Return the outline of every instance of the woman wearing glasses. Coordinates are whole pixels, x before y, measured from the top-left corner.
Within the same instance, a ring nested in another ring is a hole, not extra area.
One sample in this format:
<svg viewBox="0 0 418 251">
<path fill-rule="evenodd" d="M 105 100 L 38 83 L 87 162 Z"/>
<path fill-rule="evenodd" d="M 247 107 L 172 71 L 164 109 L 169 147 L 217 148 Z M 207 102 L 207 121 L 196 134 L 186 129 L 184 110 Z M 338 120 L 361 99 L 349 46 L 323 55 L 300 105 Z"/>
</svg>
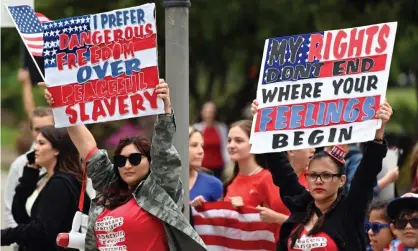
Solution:
<svg viewBox="0 0 418 251">
<path fill-rule="evenodd" d="M 87 162 L 87 174 L 92 179 L 93 187 L 98 193 L 92 204 L 90 210 L 88 230 L 86 235 L 85 246 L 85 251 L 110 250 L 141 250 L 145 251 L 184 250 L 206 250 L 205 245 L 186 219 L 181 211 L 183 207 L 183 187 L 180 180 L 181 166 L 180 158 L 172 143 L 176 128 L 174 116 L 172 112 L 168 85 L 161 79 L 155 90 L 164 103 L 165 114 L 158 115 L 153 136 L 152 143 L 142 137 L 134 137 L 121 140 L 115 152 L 114 165 L 109 159 L 106 151 L 97 149 L 96 142 L 89 130 L 83 125 L 76 126 L 67 128 L 72 140 L 80 153 Z M 54 103 L 50 94 L 46 89 L 45 96 L 49 104 Z"/>
<path fill-rule="evenodd" d="M 368 251 L 379 251 L 386 250 L 389 248 L 391 241 L 395 238 L 390 229 L 391 220 L 386 211 L 387 205 L 388 205 L 388 201 L 377 200 L 372 202 L 369 209 L 368 216 L 368 222 L 365 223 L 365 229 L 370 241 Z"/>
<path fill-rule="evenodd" d="M 360 251 L 366 250 L 364 227 L 364 221 L 366 214 L 366 209 L 373 196 L 373 187 L 376 182 L 376 177 L 382 168 L 382 161 L 387 151 L 387 146 L 383 139 L 384 133 L 384 126 L 390 118 L 393 110 L 386 101 L 380 108 L 375 117 L 382 119 L 382 127 L 376 131 L 375 140 L 366 143 L 364 156 L 352 182 L 351 189 L 346 197 L 342 191 L 346 180 L 344 164 L 345 149 L 335 147 L 331 152 L 322 152 L 315 155 L 309 163 L 307 176 L 309 192 L 299 183 L 296 175 L 284 153 L 276 153 L 266 154 L 268 165 L 273 177 L 274 182 L 280 187 L 280 195 L 284 203 L 290 211 L 291 215 L 281 228 L 278 250 L 304 250 L 323 251 L 330 250 L 349 251 L 353 250 Z M 253 102 L 253 109 L 257 108 Z"/>
</svg>

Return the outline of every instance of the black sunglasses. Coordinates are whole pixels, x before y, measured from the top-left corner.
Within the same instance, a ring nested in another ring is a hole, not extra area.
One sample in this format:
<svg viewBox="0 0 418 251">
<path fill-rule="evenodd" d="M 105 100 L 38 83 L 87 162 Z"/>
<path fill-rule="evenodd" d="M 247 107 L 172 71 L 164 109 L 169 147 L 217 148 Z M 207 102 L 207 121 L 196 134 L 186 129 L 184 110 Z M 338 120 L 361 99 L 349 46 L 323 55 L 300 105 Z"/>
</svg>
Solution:
<svg viewBox="0 0 418 251">
<path fill-rule="evenodd" d="M 121 155 L 115 155 L 114 158 L 114 165 L 120 168 L 124 167 L 126 163 L 126 160 L 129 160 L 130 164 L 135 166 L 140 164 L 142 159 L 142 156 L 146 156 L 144 154 L 140 153 L 133 153 L 128 156 L 128 157 Z"/>
<path fill-rule="evenodd" d="M 416 218 L 406 219 L 397 219 L 393 221 L 394 227 L 397 229 L 404 229 L 407 225 L 409 223 L 411 224 L 412 228 L 417 229 L 418 229 L 418 217 L 414 217 Z"/>
<path fill-rule="evenodd" d="M 383 227 L 384 228 L 388 227 L 391 225 L 389 224 L 376 223 L 366 222 L 365 225 L 365 229 L 366 233 L 371 229 L 374 235 L 377 235 Z"/>
</svg>

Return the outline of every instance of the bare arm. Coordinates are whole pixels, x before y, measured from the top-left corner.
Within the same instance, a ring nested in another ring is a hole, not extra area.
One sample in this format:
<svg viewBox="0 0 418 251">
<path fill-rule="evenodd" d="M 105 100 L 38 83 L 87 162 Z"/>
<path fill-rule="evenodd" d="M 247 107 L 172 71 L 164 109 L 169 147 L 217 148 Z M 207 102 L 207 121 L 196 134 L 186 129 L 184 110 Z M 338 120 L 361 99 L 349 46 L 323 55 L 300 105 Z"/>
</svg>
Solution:
<svg viewBox="0 0 418 251">
<path fill-rule="evenodd" d="M 29 118 L 35 109 L 35 105 L 34 98 L 32 92 L 32 85 L 29 72 L 27 69 L 20 69 L 18 75 L 18 79 L 22 86 L 22 95 L 24 106 L 25 111 L 28 116 Z"/>
<path fill-rule="evenodd" d="M 90 151 L 94 148 L 98 146 L 92 134 L 85 125 L 76 125 L 78 126 L 68 127 L 67 130 L 72 141 L 76 147 L 79 153 L 82 158 L 85 158 Z"/>
</svg>

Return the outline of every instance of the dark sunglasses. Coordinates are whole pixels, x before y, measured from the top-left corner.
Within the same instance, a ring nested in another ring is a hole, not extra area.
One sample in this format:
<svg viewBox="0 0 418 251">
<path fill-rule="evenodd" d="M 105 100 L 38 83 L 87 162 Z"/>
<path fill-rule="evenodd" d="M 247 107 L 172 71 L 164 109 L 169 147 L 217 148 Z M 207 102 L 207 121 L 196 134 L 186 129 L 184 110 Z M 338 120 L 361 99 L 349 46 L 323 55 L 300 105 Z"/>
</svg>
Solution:
<svg viewBox="0 0 418 251">
<path fill-rule="evenodd" d="M 409 223 L 411 224 L 412 228 L 417 229 L 418 229 L 418 217 L 414 217 L 416 218 L 406 219 L 397 219 L 393 221 L 394 227 L 397 229 L 404 229 L 407 225 Z"/>
<path fill-rule="evenodd" d="M 142 156 L 146 156 L 144 154 L 140 153 L 133 153 L 128 156 L 128 157 L 121 155 L 115 155 L 114 158 L 114 165 L 115 165 L 119 168 L 121 168 L 125 166 L 126 162 L 126 160 L 129 160 L 130 164 L 135 166 L 140 164 L 142 159 Z"/>
<path fill-rule="evenodd" d="M 371 229 L 374 235 L 377 235 L 380 231 L 382 228 L 386 228 L 390 226 L 390 224 L 375 223 L 367 222 L 365 224 L 365 229 L 366 233 Z"/>
</svg>

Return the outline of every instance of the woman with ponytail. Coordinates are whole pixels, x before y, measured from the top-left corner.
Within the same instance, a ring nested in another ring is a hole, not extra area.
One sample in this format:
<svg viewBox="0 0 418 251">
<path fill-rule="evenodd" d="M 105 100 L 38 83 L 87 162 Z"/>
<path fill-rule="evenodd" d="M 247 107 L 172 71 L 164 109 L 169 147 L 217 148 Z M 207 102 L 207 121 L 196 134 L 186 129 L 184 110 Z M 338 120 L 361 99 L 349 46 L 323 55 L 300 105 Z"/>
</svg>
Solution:
<svg viewBox="0 0 418 251">
<path fill-rule="evenodd" d="M 341 191 L 346 181 L 344 165 L 345 150 L 339 147 L 335 147 L 330 151 L 321 152 L 314 156 L 310 162 L 306 175 L 309 191 L 298 182 L 298 178 L 289 163 L 286 154 L 282 152 L 266 154 L 267 165 L 272 173 L 274 183 L 280 187 L 280 195 L 284 203 L 289 209 L 291 213 L 286 222 L 282 224 L 277 250 L 282 251 L 286 250 L 339 251 L 366 251 L 366 243 L 364 229 L 364 224 L 367 208 L 373 197 L 373 190 L 377 175 L 382 170 L 382 161 L 387 151 L 387 145 L 383 138 L 385 125 L 389 120 L 392 113 L 392 107 L 385 101 L 375 116 L 382 120 L 382 127 L 376 131 L 374 140 L 366 143 L 363 159 L 355 174 L 349 193 L 346 195 Z M 254 101 L 252 106 L 253 114 L 257 107 L 258 103 Z"/>
</svg>

